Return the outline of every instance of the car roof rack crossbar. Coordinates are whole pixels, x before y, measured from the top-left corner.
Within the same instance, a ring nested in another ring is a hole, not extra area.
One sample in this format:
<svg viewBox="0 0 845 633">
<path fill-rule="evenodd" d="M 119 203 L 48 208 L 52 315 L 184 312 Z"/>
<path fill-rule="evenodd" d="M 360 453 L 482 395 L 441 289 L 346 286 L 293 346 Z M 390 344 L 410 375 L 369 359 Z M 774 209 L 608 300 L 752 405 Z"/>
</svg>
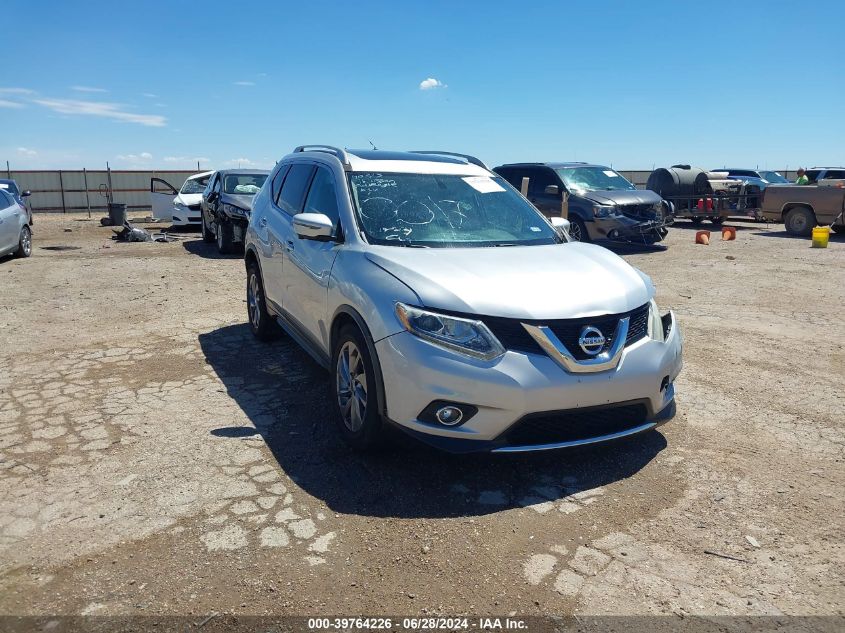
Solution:
<svg viewBox="0 0 845 633">
<path fill-rule="evenodd" d="M 311 145 L 305 145 L 297 146 L 292 153 L 296 153 L 308 151 L 315 151 L 329 153 L 335 155 L 346 168 L 350 167 L 350 163 L 348 153 L 343 149 L 328 145 L 318 144 Z"/>
<path fill-rule="evenodd" d="M 461 158 L 472 164 L 476 165 L 484 169 L 490 170 L 481 160 L 471 155 L 445 151 L 427 150 L 417 150 L 409 152 L 415 154 L 436 155 Z"/>
</svg>

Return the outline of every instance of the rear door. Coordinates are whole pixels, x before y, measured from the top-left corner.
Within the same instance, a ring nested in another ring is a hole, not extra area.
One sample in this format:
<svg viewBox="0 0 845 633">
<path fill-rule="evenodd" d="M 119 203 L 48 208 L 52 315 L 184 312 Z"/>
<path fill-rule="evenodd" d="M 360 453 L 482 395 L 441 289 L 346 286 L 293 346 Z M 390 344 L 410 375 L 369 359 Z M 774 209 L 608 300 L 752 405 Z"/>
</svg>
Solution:
<svg viewBox="0 0 845 633">
<path fill-rule="evenodd" d="M 271 205 L 266 224 L 269 257 L 266 261 L 264 273 L 265 291 L 268 298 L 278 307 L 287 312 L 289 311 L 288 302 L 295 302 L 297 298 L 286 295 L 285 291 L 288 285 L 285 277 L 286 269 L 287 249 L 296 238 L 291 225 L 293 215 L 301 212 L 306 191 L 314 171 L 314 165 L 306 163 L 293 163 L 287 173 L 277 197 Z"/>
<path fill-rule="evenodd" d="M 160 178 L 155 177 L 150 179 L 150 202 L 152 210 L 152 217 L 162 220 L 171 220 L 173 215 L 174 199 L 179 192 L 172 184 Z"/>
</svg>

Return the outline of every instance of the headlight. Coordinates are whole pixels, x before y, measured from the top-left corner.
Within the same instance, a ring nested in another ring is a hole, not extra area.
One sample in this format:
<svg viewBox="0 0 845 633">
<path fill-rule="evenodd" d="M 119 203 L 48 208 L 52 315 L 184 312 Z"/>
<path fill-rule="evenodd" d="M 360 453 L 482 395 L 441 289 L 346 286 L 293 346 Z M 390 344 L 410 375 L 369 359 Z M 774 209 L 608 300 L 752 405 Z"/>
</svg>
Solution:
<svg viewBox="0 0 845 633">
<path fill-rule="evenodd" d="M 174 209 L 177 211 L 185 211 L 187 206 L 180 202 L 176 202 L 175 204 L 174 202 Z"/>
<path fill-rule="evenodd" d="M 506 351 L 483 322 L 435 313 L 400 303 L 396 303 L 395 309 L 397 317 L 408 332 L 440 346 L 480 359 L 489 360 L 499 357 Z"/>
<path fill-rule="evenodd" d="M 249 211 L 233 205 L 224 203 L 222 206 L 224 212 L 231 216 L 240 217 L 246 218 L 249 217 Z"/>
<path fill-rule="evenodd" d="M 663 325 L 659 309 L 654 299 L 650 300 L 648 330 L 648 336 L 654 340 L 660 342 L 664 342 L 665 338 Z"/>
<path fill-rule="evenodd" d="M 593 205 L 593 213 L 595 217 L 607 217 L 611 215 L 616 215 L 617 211 L 615 206 L 609 206 Z"/>
</svg>

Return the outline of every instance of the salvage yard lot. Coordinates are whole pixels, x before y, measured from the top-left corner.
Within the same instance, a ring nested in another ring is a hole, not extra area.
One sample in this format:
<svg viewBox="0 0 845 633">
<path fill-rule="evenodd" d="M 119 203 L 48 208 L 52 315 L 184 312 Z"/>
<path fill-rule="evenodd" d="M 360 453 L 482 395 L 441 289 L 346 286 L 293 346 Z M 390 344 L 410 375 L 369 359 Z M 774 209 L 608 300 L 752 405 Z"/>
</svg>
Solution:
<svg viewBox="0 0 845 633">
<path fill-rule="evenodd" d="M 36 216 L 33 258 L 0 262 L 0 614 L 431 614 L 668 613 L 691 614 L 841 614 L 845 608 L 842 518 L 845 364 L 845 239 L 833 235 L 828 250 L 811 249 L 809 240 L 787 238 L 781 225 L 738 223 L 737 240 L 696 247 L 692 226 L 679 222 L 666 241 L 668 249 L 624 252 L 625 259 L 654 278 L 659 306 L 676 310 L 685 336 L 685 367 L 677 383 L 678 416 L 659 432 L 589 451 L 512 456 L 451 457 L 399 439 L 381 455 L 362 456 L 349 451 L 332 427 L 326 374 L 288 338 L 267 346 L 254 342 L 245 323 L 244 268 L 240 258 L 221 258 L 193 232 L 172 243 L 119 244 L 108 239 L 112 231 L 80 216 Z"/>
</svg>

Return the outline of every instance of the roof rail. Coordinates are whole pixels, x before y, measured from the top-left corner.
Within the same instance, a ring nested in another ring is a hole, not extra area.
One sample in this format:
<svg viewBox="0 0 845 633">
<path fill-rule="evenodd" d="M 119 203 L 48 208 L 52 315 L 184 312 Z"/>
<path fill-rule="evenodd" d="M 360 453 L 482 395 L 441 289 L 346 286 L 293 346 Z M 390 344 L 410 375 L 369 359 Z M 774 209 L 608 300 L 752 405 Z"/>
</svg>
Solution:
<svg viewBox="0 0 845 633">
<path fill-rule="evenodd" d="M 348 153 L 343 149 L 328 145 L 315 144 L 313 145 L 302 145 L 294 148 L 293 153 L 305 152 L 306 151 L 315 151 L 329 153 L 335 155 L 346 168 L 350 167 L 350 163 Z"/>
<path fill-rule="evenodd" d="M 471 155 L 445 151 L 427 150 L 418 150 L 409 152 L 416 154 L 436 155 L 461 158 L 472 164 L 476 165 L 484 169 L 489 170 L 489 168 L 479 159 Z"/>
</svg>

